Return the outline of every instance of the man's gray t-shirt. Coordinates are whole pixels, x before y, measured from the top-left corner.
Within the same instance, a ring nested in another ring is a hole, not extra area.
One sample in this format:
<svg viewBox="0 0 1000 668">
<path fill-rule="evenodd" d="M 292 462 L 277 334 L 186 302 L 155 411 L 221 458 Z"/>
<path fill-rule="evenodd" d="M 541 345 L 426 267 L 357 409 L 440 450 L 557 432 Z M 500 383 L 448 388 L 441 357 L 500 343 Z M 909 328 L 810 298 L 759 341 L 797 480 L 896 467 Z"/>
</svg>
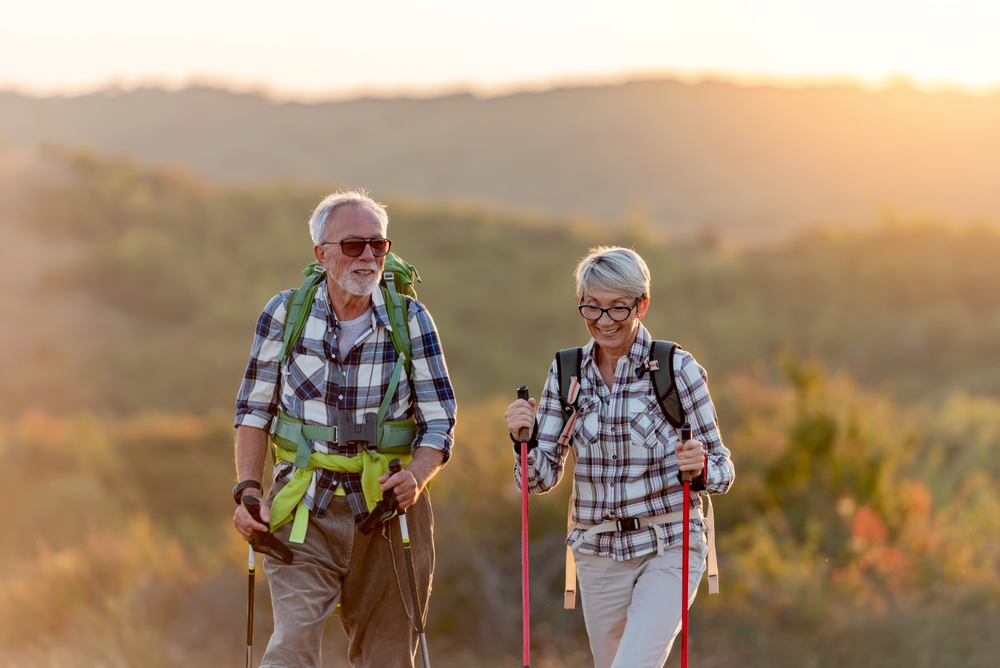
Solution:
<svg viewBox="0 0 1000 668">
<path fill-rule="evenodd" d="M 360 335 L 366 331 L 371 327 L 372 313 L 372 309 L 370 308 L 360 316 L 354 320 L 340 322 L 340 332 L 338 338 L 338 342 L 339 352 L 342 360 L 346 357 Z"/>
</svg>

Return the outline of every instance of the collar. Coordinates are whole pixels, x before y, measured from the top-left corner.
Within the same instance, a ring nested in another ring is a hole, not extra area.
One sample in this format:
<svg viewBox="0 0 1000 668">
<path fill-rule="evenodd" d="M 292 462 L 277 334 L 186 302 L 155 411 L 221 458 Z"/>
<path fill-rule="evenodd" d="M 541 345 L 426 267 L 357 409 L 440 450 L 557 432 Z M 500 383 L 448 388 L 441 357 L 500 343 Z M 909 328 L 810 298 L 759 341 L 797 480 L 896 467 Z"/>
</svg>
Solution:
<svg viewBox="0 0 1000 668">
<path fill-rule="evenodd" d="M 328 320 L 339 327 L 339 320 L 331 306 L 326 282 L 330 279 L 326 277 L 318 285 L 313 307 L 317 316 Z M 382 294 L 381 283 L 371 292 L 372 310 L 376 322 L 387 330 L 392 332 L 392 327 L 390 323 L 386 305 Z"/>
<path fill-rule="evenodd" d="M 640 320 L 636 338 L 626 355 L 630 359 L 634 366 L 642 364 L 648 360 L 651 350 L 652 344 L 652 340 L 650 335 Z M 583 349 L 581 360 L 581 369 L 585 363 L 592 362 L 596 367 L 596 351 L 597 345 L 595 340 L 591 338 L 587 345 Z"/>
</svg>

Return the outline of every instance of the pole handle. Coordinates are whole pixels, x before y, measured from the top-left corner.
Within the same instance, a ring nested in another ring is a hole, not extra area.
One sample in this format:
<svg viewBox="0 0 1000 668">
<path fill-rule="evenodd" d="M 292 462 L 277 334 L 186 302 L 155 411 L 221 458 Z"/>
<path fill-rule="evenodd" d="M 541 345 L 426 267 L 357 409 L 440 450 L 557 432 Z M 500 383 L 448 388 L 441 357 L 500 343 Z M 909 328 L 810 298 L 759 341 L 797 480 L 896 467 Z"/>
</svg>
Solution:
<svg viewBox="0 0 1000 668">
<path fill-rule="evenodd" d="M 529 398 L 529 389 L 527 385 L 523 385 L 517 389 L 517 399 L 527 401 Z M 518 440 L 523 443 L 529 439 L 531 435 L 531 430 L 527 428 L 522 428 L 518 434 Z"/>
<path fill-rule="evenodd" d="M 244 506 L 250 514 L 253 519 L 258 522 L 263 524 L 263 522 L 260 513 L 261 500 L 254 496 L 244 494 L 241 500 Z"/>
<path fill-rule="evenodd" d="M 680 434 L 681 443 L 685 443 L 691 439 L 692 435 L 692 428 L 689 422 L 685 421 L 681 427 Z M 693 477 L 690 472 L 681 472 L 681 482 L 690 482 Z"/>
</svg>

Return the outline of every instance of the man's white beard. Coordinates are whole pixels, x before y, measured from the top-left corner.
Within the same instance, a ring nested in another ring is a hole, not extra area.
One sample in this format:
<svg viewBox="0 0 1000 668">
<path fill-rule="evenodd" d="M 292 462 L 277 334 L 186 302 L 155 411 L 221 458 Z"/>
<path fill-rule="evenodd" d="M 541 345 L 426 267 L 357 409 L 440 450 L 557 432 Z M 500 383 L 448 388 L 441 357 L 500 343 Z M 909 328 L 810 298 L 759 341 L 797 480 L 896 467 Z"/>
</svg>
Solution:
<svg viewBox="0 0 1000 668">
<path fill-rule="evenodd" d="M 377 285 L 380 279 L 378 271 L 378 265 L 373 262 L 357 262 L 352 265 L 339 274 L 333 277 L 336 283 L 343 289 L 350 294 L 356 296 L 366 296 L 371 294 Z M 359 269 L 370 269 L 373 273 L 366 276 L 353 273 Z"/>
</svg>

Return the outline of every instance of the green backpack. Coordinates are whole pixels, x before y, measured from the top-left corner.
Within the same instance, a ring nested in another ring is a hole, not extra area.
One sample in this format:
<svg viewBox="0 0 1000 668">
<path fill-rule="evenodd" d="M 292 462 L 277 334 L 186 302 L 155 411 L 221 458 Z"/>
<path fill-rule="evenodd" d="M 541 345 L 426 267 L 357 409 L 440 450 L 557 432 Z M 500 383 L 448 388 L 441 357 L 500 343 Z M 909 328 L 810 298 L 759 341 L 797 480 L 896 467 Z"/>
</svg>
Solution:
<svg viewBox="0 0 1000 668">
<path fill-rule="evenodd" d="M 390 252 L 385 259 L 383 275 L 379 285 L 385 302 L 391 327 L 390 337 L 399 358 L 390 380 L 387 392 L 376 414 L 372 414 L 378 452 L 408 455 L 416 433 L 413 417 L 398 421 L 385 421 L 386 413 L 404 369 L 409 377 L 412 373 L 411 342 L 409 334 L 406 296 L 417 297 L 413 284 L 421 280 L 415 268 Z M 285 322 L 279 366 L 285 369 L 296 341 L 301 337 L 319 284 L 326 275 L 325 270 L 317 261 L 304 268 L 305 281 L 290 297 Z M 347 423 L 332 427 L 307 426 L 280 411 L 271 424 L 270 432 L 273 444 L 296 452 L 296 467 L 305 468 L 311 455 L 307 440 L 335 441 L 336 429 L 348 428 Z"/>
<path fill-rule="evenodd" d="M 416 297 L 414 283 L 422 282 L 416 268 L 390 252 L 385 257 L 383 275 L 380 285 L 392 328 L 391 337 L 395 350 L 404 356 L 405 369 L 409 375 L 411 369 L 411 345 L 408 328 L 407 303 L 404 296 Z M 325 269 L 317 262 L 313 262 L 302 271 L 306 277 L 301 286 L 293 292 L 290 298 L 285 323 L 282 349 L 278 360 L 281 366 L 285 365 L 295 344 L 301 336 L 319 283 L 326 275 Z"/>
</svg>

